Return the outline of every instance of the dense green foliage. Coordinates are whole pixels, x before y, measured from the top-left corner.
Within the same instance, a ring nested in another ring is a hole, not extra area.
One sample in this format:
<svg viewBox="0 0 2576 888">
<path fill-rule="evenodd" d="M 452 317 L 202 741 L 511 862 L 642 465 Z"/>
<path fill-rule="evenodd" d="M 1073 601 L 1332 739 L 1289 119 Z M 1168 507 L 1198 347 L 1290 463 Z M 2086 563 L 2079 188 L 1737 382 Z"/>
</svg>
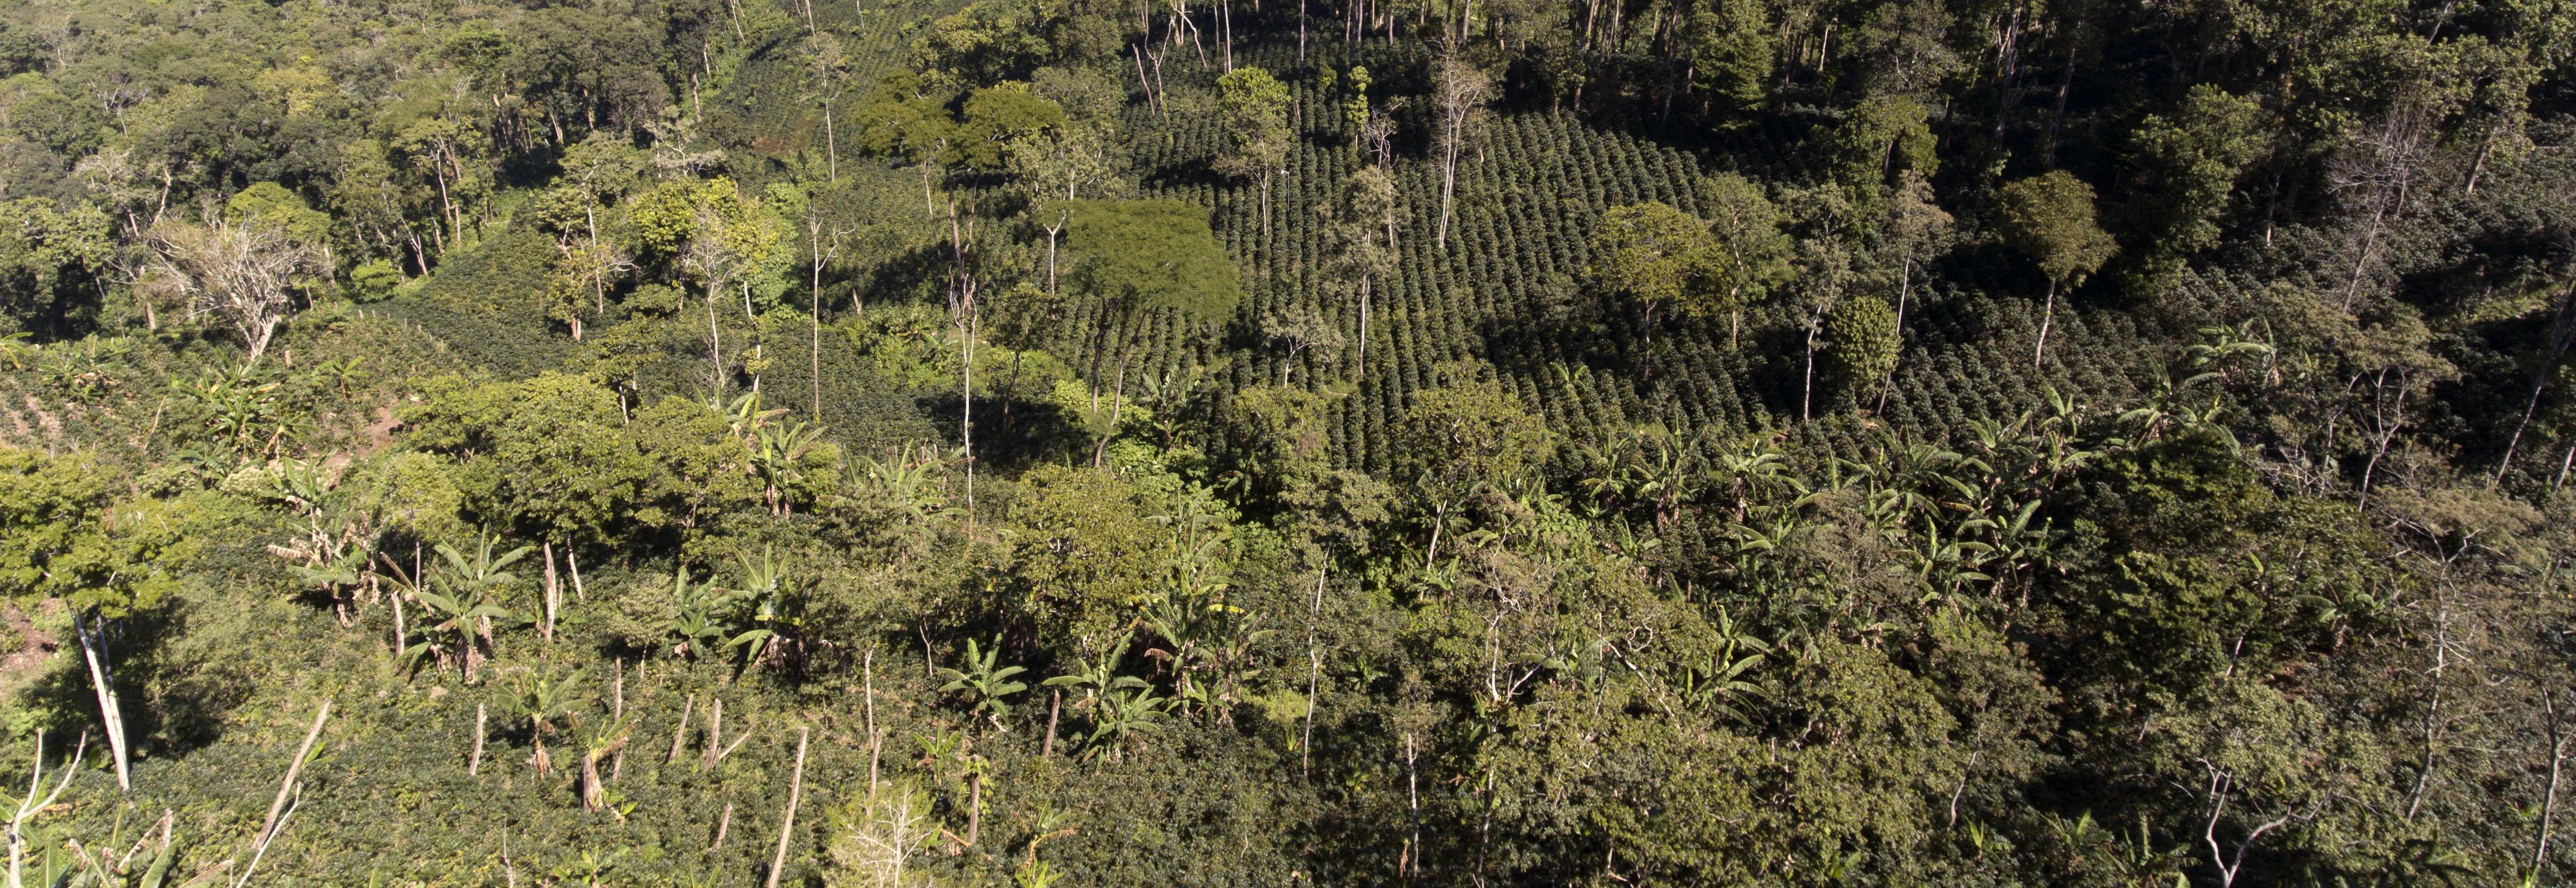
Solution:
<svg viewBox="0 0 2576 888">
<path fill-rule="evenodd" d="M 1942 0 L 1101 5 L 1071 0 L 509 0 L 477 4 L 33 0 L 0 8 L 0 707 L 0 762 L 34 788 L 7 803 L 13 885 L 398 885 L 2551 885 L 2576 880 L 2564 774 L 2576 753 L 2576 361 L 2576 12 L 2544 2 L 2019 4 Z"/>
</svg>

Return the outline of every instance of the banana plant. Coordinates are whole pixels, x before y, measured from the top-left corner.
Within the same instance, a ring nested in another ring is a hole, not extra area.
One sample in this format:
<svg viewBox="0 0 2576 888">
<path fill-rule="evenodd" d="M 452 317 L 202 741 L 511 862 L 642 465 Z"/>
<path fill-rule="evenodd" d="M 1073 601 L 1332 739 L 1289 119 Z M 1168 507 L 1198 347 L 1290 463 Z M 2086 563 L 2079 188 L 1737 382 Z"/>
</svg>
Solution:
<svg viewBox="0 0 2576 888">
<path fill-rule="evenodd" d="M 667 635 L 675 639 L 673 653 L 678 656 L 700 658 L 722 648 L 726 637 L 720 618 L 720 609 L 725 606 L 724 596 L 710 584 L 693 582 L 686 566 L 682 565 L 675 570 L 670 593 L 676 605 L 675 615 L 666 621 L 664 628 Z"/>
<path fill-rule="evenodd" d="M 210 372 L 191 382 L 179 383 L 180 394 L 194 404 L 202 414 L 202 423 L 211 437 L 229 446 L 237 459 L 273 453 L 289 433 L 282 419 L 278 382 L 258 380 L 256 370 L 245 368 L 234 372 Z"/>
<path fill-rule="evenodd" d="M 55 357 L 44 369 L 49 382 L 85 400 L 101 394 L 122 384 L 116 372 L 133 348 L 131 341 L 121 337 L 98 338 L 90 337 L 79 342 L 76 349 L 71 343 L 64 343 L 54 350 Z"/>
<path fill-rule="evenodd" d="M 517 580 L 507 568 L 534 549 L 523 547 L 495 556 L 496 538 L 482 537 L 472 558 L 444 542 L 434 547 L 441 560 L 430 575 L 437 592 L 427 588 L 415 589 L 415 597 L 440 620 L 428 629 L 432 636 L 451 635 L 463 662 L 463 679 L 470 684 L 477 681 L 480 660 L 494 645 L 493 624 L 517 622 L 519 616 L 494 600 L 501 588 Z"/>
<path fill-rule="evenodd" d="M 2192 367 L 2216 375 L 2222 385 L 2233 382 L 2234 364 L 2241 359 L 2262 359 L 2267 366 L 2276 349 L 2253 332 L 2260 319 L 2250 318 L 2234 326 L 2217 325 L 2202 327 L 2198 331 L 2209 340 L 2188 346 L 2184 353 Z"/>
<path fill-rule="evenodd" d="M 1025 683 L 1010 679 L 1025 671 L 1023 667 L 998 665 L 999 645 L 988 651 L 980 648 L 975 640 L 968 639 L 964 668 L 941 668 L 938 673 L 949 680 L 938 689 L 943 693 L 962 693 L 970 702 L 970 712 L 982 715 L 998 730 L 1009 730 L 1001 719 L 1009 713 L 1007 698 L 1028 689 Z"/>
<path fill-rule="evenodd" d="M 516 581 L 517 576 L 509 571 L 510 566 L 534 551 L 536 547 L 524 546 L 495 555 L 500 540 L 487 536 L 480 538 L 472 557 L 445 543 L 434 545 L 434 550 L 442 559 L 439 576 L 461 592 L 478 599 L 488 598 L 504 586 Z"/>
<path fill-rule="evenodd" d="M 1924 591 L 1920 604 L 1949 599 L 1959 590 L 1976 583 L 1990 582 L 1993 578 L 1979 570 L 1991 552 L 1986 543 L 1944 537 L 1941 525 L 1932 522 L 1916 538 L 1916 545 L 1906 551 L 1913 563 L 1915 584 Z"/>
<path fill-rule="evenodd" d="M 738 564 L 745 578 L 743 587 L 724 596 L 723 606 L 718 609 L 726 636 L 725 645 L 740 652 L 737 673 L 759 663 L 790 665 L 797 659 L 803 639 L 803 584 L 793 578 L 787 564 L 776 557 L 774 550 L 765 548 L 759 557 L 738 556 Z"/>
<path fill-rule="evenodd" d="M 361 355 L 338 360 L 326 360 L 318 362 L 315 366 L 316 375 L 330 382 L 343 399 L 352 398 L 352 391 L 358 379 L 358 369 L 366 357 Z"/>
<path fill-rule="evenodd" d="M 1103 695 L 1093 716 L 1093 726 L 1086 740 L 1088 756 L 1105 756 L 1112 761 L 1121 760 L 1126 746 L 1132 741 L 1140 742 L 1145 736 L 1161 732 L 1161 722 L 1167 718 L 1173 702 L 1170 698 L 1156 695 L 1150 686 L 1112 691 Z"/>
<path fill-rule="evenodd" d="M 763 481 L 765 502 L 774 515 L 790 514 L 791 506 L 785 492 L 800 476 L 799 466 L 814 446 L 821 441 L 822 427 L 798 421 L 788 425 L 764 424 L 754 429 L 751 439 L 751 462 L 756 473 Z"/>
<path fill-rule="evenodd" d="M 1562 361 L 1550 361 L 1546 366 L 1546 379 L 1558 386 L 1569 404 L 1582 404 L 1581 389 L 1590 379 L 1590 369 L 1588 365 L 1578 363 L 1570 365 Z"/>
<path fill-rule="evenodd" d="M 1586 441 L 1572 446 L 1568 451 L 1575 468 L 1576 484 L 1586 496 L 1583 505 L 1587 517 L 1600 518 L 1618 509 L 1627 498 L 1628 454 L 1626 442 L 1604 444 Z"/>
<path fill-rule="evenodd" d="M 581 755 L 579 779 L 580 793 L 585 809 L 591 811 L 610 810 L 621 820 L 633 807 L 632 803 L 621 803 L 601 778 L 599 763 L 621 750 L 628 744 L 640 722 L 640 716 L 584 718 L 578 710 L 572 714 L 572 733 Z"/>
<path fill-rule="evenodd" d="M 317 555 L 310 564 L 290 565 L 291 569 L 304 585 L 319 590 L 331 603 L 340 624 L 344 628 L 350 625 L 349 608 L 352 590 L 359 585 L 368 554 L 362 546 L 349 545 L 341 548 L 334 556 Z"/>
<path fill-rule="evenodd" d="M 503 710 L 528 722 L 535 751 L 529 761 L 542 778 L 550 774 L 553 761 L 546 744 L 547 738 L 557 733 L 560 723 L 572 718 L 578 709 L 586 700 L 579 691 L 579 685 L 586 674 L 586 669 L 577 669 L 561 677 L 539 676 L 529 672 L 511 692 L 501 698 Z"/>
<path fill-rule="evenodd" d="M 1730 511 L 1731 520 L 1741 524 L 1749 519 L 1755 503 L 1780 499 L 1781 495 L 1802 496 L 1808 492 L 1805 483 L 1792 474 L 1777 441 L 1770 436 L 1738 441 L 1719 449 L 1711 463 L 1722 486 L 1726 487 L 1733 501 Z"/>
<path fill-rule="evenodd" d="M 1713 622 L 1723 644 L 1704 666 L 1687 667 L 1680 677 L 1680 696 L 1693 708 L 1707 715 L 1744 722 L 1751 720 L 1736 704 L 1739 699 L 1749 698 L 1767 701 L 1772 699 L 1770 693 L 1746 677 L 1767 659 L 1772 646 L 1738 625 L 1726 608 L 1719 607 Z"/>
<path fill-rule="evenodd" d="M 783 409 L 765 409 L 760 406 L 760 395 L 756 390 L 739 395 L 729 403 L 711 404 L 727 421 L 729 430 L 734 436 L 749 443 L 758 429 L 788 412 Z"/>
<path fill-rule="evenodd" d="M 451 545 L 440 543 L 433 548 L 440 559 L 436 576 L 462 600 L 472 603 L 494 605 L 499 611 L 482 617 L 476 628 L 486 646 L 493 645 L 493 620 L 508 622 L 516 617 L 513 613 L 498 607 L 497 597 L 502 589 L 516 582 L 519 578 L 509 570 L 510 566 L 537 550 L 532 546 L 523 546 L 495 555 L 501 540 L 488 535 L 479 538 L 471 558 Z"/>
<path fill-rule="evenodd" d="M 603 853 L 585 848 L 576 856 L 553 868 L 551 873 L 554 885 L 576 885 L 592 888 L 596 886 L 626 884 L 625 879 L 613 877 L 621 870 L 627 854 L 625 848 Z"/>
<path fill-rule="evenodd" d="M 1633 458 L 1627 468 L 1628 480 L 1625 487 L 1628 494 L 1651 508 L 1655 527 L 1662 528 L 1676 515 L 1681 507 L 1697 500 L 1707 487 L 1708 467 L 1703 456 L 1705 435 L 1678 435 L 1659 425 L 1650 425 L 1637 430 L 1637 446 L 1631 451 Z"/>
<path fill-rule="evenodd" d="M 939 461 L 929 449 L 908 447 L 882 461 L 862 454 L 844 466 L 849 489 L 878 491 L 899 513 L 923 525 L 934 518 L 949 518 L 962 514 L 962 510 L 952 507 L 940 486 Z"/>
<path fill-rule="evenodd" d="M 429 616 L 438 621 L 425 627 L 423 643 L 407 648 L 406 666 L 426 655 L 435 656 L 443 661 L 452 657 L 460 661 L 461 677 L 466 684 L 473 684 L 478 680 L 481 652 L 477 644 L 481 634 L 477 629 L 484 620 L 510 617 L 510 612 L 499 606 L 425 588 L 412 590 L 413 598 L 429 611 Z"/>
<path fill-rule="evenodd" d="M 1143 680 L 1118 674 L 1117 668 L 1134 638 L 1133 634 L 1120 638 L 1101 659 L 1096 661 L 1086 658 L 1079 659 L 1080 671 L 1047 679 L 1042 682 L 1043 686 L 1072 689 L 1078 694 L 1073 707 L 1078 711 L 1088 711 L 1097 707 L 1101 698 L 1111 692 L 1149 687 Z"/>
<path fill-rule="evenodd" d="M 1116 672 L 1133 639 L 1133 635 L 1123 637 L 1098 661 L 1080 659 L 1081 669 L 1075 673 L 1045 679 L 1044 686 L 1072 689 L 1077 695 L 1070 708 L 1090 719 L 1092 727 L 1084 739 L 1089 756 L 1107 754 L 1116 758 L 1115 744 L 1134 736 L 1159 730 L 1157 723 L 1171 703 L 1167 698 L 1156 697 L 1150 684 L 1141 679 Z M 1114 748 L 1102 749 L 1102 743 L 1109 743 Z"/>
<path fill-rule="evenodd" d="M 1162 373 L 1145 375 L 1133 402 L 1148 411 L 1154 426 L 1161 435 L 1165 449 L 1172 449 L 1176 444 L 1184 410 L 1190 400 L 1205 383 L 1205 371 L 1197 363 L 1172 368 Z"/>
</svg>

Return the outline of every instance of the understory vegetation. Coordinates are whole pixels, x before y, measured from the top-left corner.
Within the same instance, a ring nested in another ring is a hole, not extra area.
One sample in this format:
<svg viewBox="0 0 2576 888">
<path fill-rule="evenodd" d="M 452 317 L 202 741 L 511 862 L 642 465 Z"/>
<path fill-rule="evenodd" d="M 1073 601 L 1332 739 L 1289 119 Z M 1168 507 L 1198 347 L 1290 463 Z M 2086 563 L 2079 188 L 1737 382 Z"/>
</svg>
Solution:
<svg viewBox="0 0 2576 888">
<path fill-rule="evenodd" d="M 1174 0 L 493 0 L 29 0 L 0 8 L 0 746 L 9 886 L 1809 885 L 2544 886 L 2576 880 L 2567 811 L 2576 724 L 2576 7 L 2523 0 L 1854 0 Z"/>
</svg>

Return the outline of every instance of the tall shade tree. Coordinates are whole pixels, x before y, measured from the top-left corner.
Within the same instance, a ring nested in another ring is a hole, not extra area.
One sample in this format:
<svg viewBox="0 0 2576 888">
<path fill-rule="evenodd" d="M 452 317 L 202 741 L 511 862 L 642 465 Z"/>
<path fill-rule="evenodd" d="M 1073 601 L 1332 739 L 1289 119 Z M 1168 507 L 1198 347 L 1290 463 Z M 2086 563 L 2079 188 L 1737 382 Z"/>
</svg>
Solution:
<svg viewBox="0 0 2576 888">
<path fill-rule="evenodd" d="M 757 317 L 766 306 L 755 306 L 755 294 L 774 299 L 785 283 L 779 274 L 794 256 L 782 248 L 783 226 L 756 200 L 743 192 L 728 178 L 674 180 L 636 197 L 628 206 L 629 218 L 646 249 L 675 261 L 680 269 L 700 285 L 706 306 L 714 389 L 721 395 L 727 380 L 715 303 L 720 298 L 740 296 L 746 321 Z"/>
<path fill-rule="evenodd" d="M 1768 26 L 1766 5 L 1758 0 L 1727 0 L 1700 5 L 1691 15 L 1682 31 L 1682 42 L 1688 55 L 1691 83 L 1704 97 L 1706 111 L 1724 111 L 1723 127 L 1739 128 L 1751 122 L 1751 117 L 1767 96 L 1778 52 Z"/>
<path fill-rule="evenodd" d="M 143 285 L 187 306 L 191 316 L 208 317 L 231 329 L 247 351 L 247 360 L 255 364 L 264 353 L 278 329 L 294 312 L 296 295 L 324 268 L 319 247 L 296 238 L 286 226 L 261 218 L 217 219 L 203 225 L 169 220 L 154 228 L 148 237 L 155 254 Z"/>
<path fill-rule="evenodd" d="M 530 200 L 526 210 L 537 226 L 551 232 L 558 255 L 547 278 L 543 301 L 548 317 L 564 323 L 575 342 L 584 339 L 585 306 L 593 317 L 604 312 L 609 287 L 634 267 L 630 257 L 615 243 L 599 236 L 597 198 L 588 189 L 575 185 L 552 188 Z"/>
<path fill-rule="evenodd" d="M 838 183 L 838 160 L 835 106 L 850 71 L 850 60 L 837 35 L 810 33 L 800 44 L 806 58 L 806 71 L 813 94 L 819 103 L 826 142 L 827 175 L 830 182 Z M 807 15 L 810 30 L 811 12 L 808 0 Z"/>
<path fill-rule="evenodd" d="M 1831 360 L 1830 373 L 1835 387 L 1856 398 L 1868 387 L 1879 384 L 1891 374 L 1896 365 L 1901 344 L 1901 334 L 1896 324 L 1894 312 L 1885 301 L 1871 295 L 1841 301 L 1824 324 L 1825 348 Z"/>
<path fill-rule="evenodd" d="M 1059 291 L 1059 247 L 1064 229 L 1070 222 L 1074 203 L 1082 199 L 1117 196 L 1122 189 L 1119 160 L 1112 152 L 1106 127 L 1087 123 L 1067 125 L 1028 134 L 1013 141 L 1006 151 L 1008 167 L 1027 201 L 1026 212 L 1047 236 L 1046 289 L 1051 296 Z"/>
<path fill-rule="evenodd" d="M 185 517 L 170 503 L 151 500 L 118 501 L 113 492 L 124 486 L 108 470 L 84 454 L 51 455 L 0 446 L 0 590 L 14 597 L 21 609 L 32 612 L 44 601 L 59 601 L 68 607 L 97 701 L 121 789 L 131 790 L 128 741 L 105 639 L 110 623 L 156 607 L 178 583 L 173 569 L 198 545 L 182 532 Z"/>
<path fill-rule="evenodd" d="M 1730 348 L 1738 342 L 1742 309 L 1762 299 L 1792 276 L 1792 241 L 1782 228 L 1783 214 L 1755 182 L 1730 172 L 1711 177 L 1705 184 L 1706 205 L 1710 208 L 1710 230 L 1716 246 L 1710 271 L 1708 313 L 1724 309 L 1730 317 Z"/>
<path fill-rule="evenodd" d="M 1007 147 L 1017 140 L 1060 128 L 1066 120 L 1063 109 L 1054 101 L 1032 91 L 1026 83 L 1008 82 L 974 90 L 967 98 L 955 128 L 958 135 L 952 149 L 956 165 L 979 172 L 999 171 L 1005 166 Z"/>
<path fill-rule="evenodd" d="M 2117 251 L 2117 243 L 2096 223 L 2095 194 L 2093 187 L 2062 169 L 2006 184 L 1999 193 L 1999 229 L 2006 242 L 2035 261 L 2048 282 L 2043 319 L 2034 353 L 2034 367 L 2043 361 L 2058 291 L 2064 286 L 2078 286 Z"/>
<path fill-rule="evenodd" d="M 1710 279 L 1718 264 L 1717 246 L 1707 223 L 1658 200 L 1612 208 L 1595 223 L 1592 236 L 1594 259 L 1586 271 L 1597 286 L 1642 306 L 1644 339 L 1650 362 L 1657 309 L 1671 304 L 1696 315 L 1720 300 L 1712 297 Z"/>
<path fill-rule="evenodd" d="M 377 253 L 397 259 L 407 251 L 415 273 L 427 274 L 429 250 L 422 240 L 417 219 L 425 214 L 420 195 L 402 187 L 386 146 L 374 140 L 359 139 L 340 146 L 337 173 L 327 196 L 328 205 L 344 223 L 374 243 Z M 128 228 L 139 225 L 129 213 Z"/>
<path fill-rule="evenodd" d="M 1952 239 L 1953 217 L 1935 202 L 1935 193 L 1927 178 L 1915 171 L 1908 171 L 1900 179 L 1891 197 L 1886 223 L 1881 229 L 1883 249 L 1897 253 L 1898 289 L 1893 321 L 1901 331 L 1918 265 L 1947 248 Z"/>
<path fill-rule="evenodd" d="M 1171 310 L 1190 322 L 1210 322 L 1230 315 L 1243 295 L 1239 272 L 1210 227 L 1207 209 L 1178 201 L 1153 199 L 1086 201 L 1076 204 L 1068 229 L 1068 247 L 1077 260 L 1076 284 L 1103 308 L 1101 335 L 1115 339 L 1116 366 L 1111 417 L 1121 415 L 1127 365 L 1136 335 L 1148 310 Z M 1091 398 L 1097 410 L 1097 388 Z"/>
<path fill-rule="evenodd" d="M 116 254 L 112 223 L 107 214 L 86 201 L 64 210 L 43 198 L 22 198 L 0 204 L 0 322 L 19 330 L 40 330 L 57 335 L 67 333 L 76 316 L 105 293 L 105 280 Z"/>
<path fill-rule="evenodd" d="M 1225 153 L 1220 157 L 1218 166 L 1228 174 L 1255 179 L 1260 188 L 1260 207 L 1265 234 L 1268 229 L 1268 198 L 1273 177 L 1283 166 L 1295 140 L 1287 115 L 1291 97 L 1288 87 L 1261 67 L 1238 67 L 1219 79 L 1219 114 L 1225 141 Z"/>
<path fill-rule="evenodd" d="M 443 252 L 450 242 L 463 238 L 466 214 L 479 198 L 488 196 L 493 183 L 483 141 L 474 137 L 468 115 L 451 115 L 440 113 L 417 117 L 396 131 L 390 146 L 416 170 L 426 173 L 435 187 L 444 226 L 433 231 Z"/>
<path fill-rule="evenodd" d="M 1510 492 L 1533 476 L 1553 453 L 1556 438 L 1521 398 L 1481 375 L 1453 368 L 1451 384 L 1418 393 L 1394 433 L 1400 455 L 1397 476 L 1409 483 L 1430 514 L 1431 533 L 1424 555 L 1425 568 L 1435 564 L 1444 529 L 1465 506 L 1485 495 Z"/>
<path fill-rule="evenodd" d="M 1435 113 L 1433 141 L 1441 175 L 1441 198 L 1434 245 L 1445 247 L 1452 211 L 1459 164 L 1491 114 L 1487 107 L 1497 94 L 1492 76 L 1465 56 L 1463 51 L 1454 47 L 1439 57 L 1435 64 L 1431 98 Z"/>
<path fill-rule="evenodd" d="M 1280 360 L 1280 385 L 1286 386 L 1301 354 L 1312 351 L 1318 364 L 1328 366 L 1339 357 L 1345 341 L 1338 327 L 1321 312 L 1310 306 L 1295 306 L 1272 312 L 1261 319 L 1258 330 L 1263 339 L 1283 353 Z"/>
<path fill-rule="evenodd" d="M 2207 84 L 2194 85 L 2180 108 L 2169 115 L 2151 114 L 2142 119 L 2131 135 L 2134 160 L 2139 164 L 2143 200 L 2133 201 L 2138 227 L 2155 235 L 2147 240 L 2162 258 L 2183 259 L 2216 244 L 2237 178 L 2265 148 L 2264 113 L 2259 103 Z"/>
<path fill-rule="evenodd" d="M 1889 182 L 1908 172 L 1928 177 L 1936 166 L 1935 139 L 1929 125 L 1929 109 L 1914 99 L 1901 96 L 1873 96 L 1854 106 L 1824 140 L 1830 159 L 1830 177 L 1862 212 L 1874 215 L 1884 204 Z"/>
<path fill-rule="evenodd" d="M 1319 209 L 1325 217 L 1324 235 L 1327 247 L 1329 282 L 1354 296 L 1358 306 L 1357 358 L 1353 370 L 1355 377 L 1365 376 L 1372 297 L 1375 282 L 1393 273 L 1396 263 L 1395 238 L 1397 206 L 1394 182 L 1382 166 L 1369 165 L 1347 179 L 1337 200 Z"/>
<path fill-rule="evenodd" d="M 283 228 L 289 238 L 320 251 L 322 268 L 326 273 L 333 267 L 330 240 L 332 221 L 328 215 L 310 207 L 300 195 L 275 182 L 257 182 L 229 197 L 224 204 L 224 218 L 232 222 L 270 224 Z"/>
<path fill-rule="evenodd" d="M 946 158 L 948 145 L 956 136 L 954 123 L 939 99 L 926 92 L 918 75 L 898 71 L 884 76 L 854 116 L 862 148 L 877 155 L 918 164 L 923 182 L 925 214 L 936 216 L 937 206 L 933 195 L 935 170 Z"/>
</svg>

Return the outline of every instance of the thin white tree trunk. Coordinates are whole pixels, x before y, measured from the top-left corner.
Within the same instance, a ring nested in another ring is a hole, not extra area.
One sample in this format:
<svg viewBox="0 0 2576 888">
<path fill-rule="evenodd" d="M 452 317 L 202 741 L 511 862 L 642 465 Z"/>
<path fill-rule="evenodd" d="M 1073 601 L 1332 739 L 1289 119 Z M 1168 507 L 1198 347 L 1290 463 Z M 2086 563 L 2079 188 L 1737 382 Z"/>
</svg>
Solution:
<svg viewBox="0 0 2576 888">
<path fill-rule="evenodd" d="M 1329 566 L 1329 551 L 1326 564 L 1320 568 L 1310 611 L 1309 638 L 1310 679 L 1307 700 L 1308 706 L 1299 747 L 1301 755 L 1301 773 L 1310 774 L 1312 732 L 1320 675 L 1320 657 L 1316 647 L 1317 626 L 1320 619 L 1320 605 Z"/>
<path fill-rule="evenodd" d="M 781 831 L 771 867 L 765 883 L 765 888 L 778 888 L 792 836 L 797 806 L 801 800 L 801 779 L 806 757 L 810 728 L 800 728 L 799 744 L 792 777 L 790 797 L 781 827 Z"/>
<path fill-rule="evenodd" d="M 706 299 L 706 306 L 710 329 L 711 355 L 711 366 L 717 396 L 721 397 L 726 387 L 721 356 L 721 339 L 716 317 L 713 307 L 713 293 L 709 292 Z"/>
<path fill-rule="evenodd" d="M 1364 379 L 1366 371 L 1366 355 L 1369 338 L 1369 323 L 1372 280 L 1363 276 L 1360 286 L 1359 345 L 1357 366 L 1354 371 L 1354 381 Z"/>
<path fill-rule="evenodd" d="M 119 701 L 108 666 L 104 645 L 102 621 L 95 617 L 84 623 L 79 614 L 74 614 L 75 634 L 79 638 L 101 712 L 103 728 L 108 738 L 120 791 L 131 792 L 128 748 Z"/>
<path fill-rule="evenodd" d="M 2037 344 L 2035 349 L 2033 367 L 2037 368 L 2043 362 L 2047 338 L 2053 323 L 2054 304 L 2058 283 L 2051 279 L 2048 289 L 2043 316 L 2043 322 L 2039 332 Z"/>
</svg>

